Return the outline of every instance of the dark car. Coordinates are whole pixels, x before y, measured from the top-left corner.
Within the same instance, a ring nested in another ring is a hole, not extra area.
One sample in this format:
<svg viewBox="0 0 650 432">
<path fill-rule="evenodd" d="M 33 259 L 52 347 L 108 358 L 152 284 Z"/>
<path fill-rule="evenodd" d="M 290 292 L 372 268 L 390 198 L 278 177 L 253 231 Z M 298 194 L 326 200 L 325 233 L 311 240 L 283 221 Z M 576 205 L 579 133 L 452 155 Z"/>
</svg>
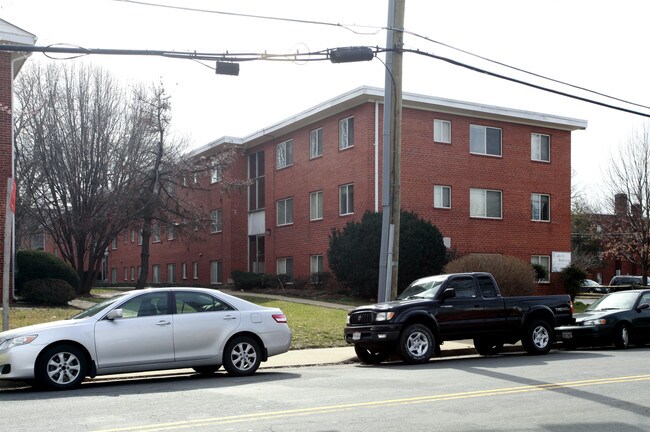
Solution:
<svg viewBox="0 0 650 432">
<path fill-rule="evenodd" d="M 627 348 L 630 343 L 643 344 L 650 339 L 650 289 L 637 290 L 639 289 L 611 293 L 602 297 L 586 308 L 584 312 L 575 314 L 573 325 L 556 327 L 556 338 L 564 343 L 565 347 L 570 348 L 578 346 L 602 346 L 612 344 L 621 349 Z"/>
<path fill-rule="evenodd" d="M 600 293 L 604 294 L 608 293 L 608 288 L 591 279 L 586 279 L 581 282 L 580 293 Z"/>
<path fill-rule="evenodd" d="M 625 275 L 619 275 L 612 278 L 609 285 L 609 292 L 618 291 L 637 288 L 643 285 L 641 276 Z"/>
</svg>

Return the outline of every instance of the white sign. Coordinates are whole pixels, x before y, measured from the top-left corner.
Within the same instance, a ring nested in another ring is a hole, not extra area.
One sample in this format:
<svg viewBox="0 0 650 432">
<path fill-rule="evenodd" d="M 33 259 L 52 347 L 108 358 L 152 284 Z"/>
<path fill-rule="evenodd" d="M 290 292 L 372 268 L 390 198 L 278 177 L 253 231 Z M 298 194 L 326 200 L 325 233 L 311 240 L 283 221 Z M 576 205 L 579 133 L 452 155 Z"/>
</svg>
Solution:
<svg viewBox="0 0 650 432">
<path fill-rule="evenodd" d="M 571 264 L 571 252 L 552 252 L 552 272 L 560 272 Z"/>
</svg>

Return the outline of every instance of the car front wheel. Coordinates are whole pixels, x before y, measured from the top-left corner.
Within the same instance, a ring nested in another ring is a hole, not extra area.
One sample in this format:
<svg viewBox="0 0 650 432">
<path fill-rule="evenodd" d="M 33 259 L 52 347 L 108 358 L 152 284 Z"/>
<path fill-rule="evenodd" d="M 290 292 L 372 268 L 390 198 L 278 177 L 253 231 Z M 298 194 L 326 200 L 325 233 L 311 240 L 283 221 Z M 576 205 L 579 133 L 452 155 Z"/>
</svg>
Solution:
<svg viewBox="0 0 650 432">
<path fill-rule="evenodd" d="M 522 344 L 527 353 L 533 355 L 541 355 L 546 354 L 550 351 L 552 344 L 552 327 L 547 321 L 540 319 L 541 320 L 536 320 L 530 323 L 525 330 L 522 339 Z"/>
<path fill-rule="evenodd" d="M 230 341 L 226 346 L 223 362 L 224 367 L 229 374 L 236 376 L 245 376 L 252 375 L 258 368 L 261 362 L 261 349 L 258 343 L 252 338 L 245 336 L 239 336 Z"/>
<path fill-rule="evenodd" d="M 83 352 L 77 347 L 70 345 L 58 345 L 49 348 L 41 355 L 37 363 L 35 372 L 37 383 L 45 388 L 57 390 L 65 390 L 78 387 L 85 377 L 87 369 L 87 361 Z"/>
<path fill-rule="evenodd" d="M 411 364 L 417 364 L 426 363 L 430 358 L 433 352 L 435 343 L 434 338 L 431 332 L 426 326 L 419 324 L 412 324 L 404 330 L 400 337 L 400 342 L 399 351 L 401 359 L 405 362 Z"/>
</svg>

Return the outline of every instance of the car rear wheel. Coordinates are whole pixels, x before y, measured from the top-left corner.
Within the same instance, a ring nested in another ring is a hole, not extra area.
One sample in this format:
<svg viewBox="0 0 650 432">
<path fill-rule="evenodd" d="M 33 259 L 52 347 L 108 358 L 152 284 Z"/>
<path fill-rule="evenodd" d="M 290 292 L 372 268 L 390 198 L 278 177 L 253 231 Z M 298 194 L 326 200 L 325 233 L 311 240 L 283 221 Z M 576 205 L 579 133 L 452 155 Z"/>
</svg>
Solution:
<svg viewBox="0 0 650 432">
<path fill-rule="evenodd" d="M 86 376 L 87 366 L 87 361 L 83 352 L 77 347 L 70 345 L 58 345 L 49 348 L 41 354 L 37 363 L 35 372 L 37 384 L 48 389 L 61 390 L 65 390 L 78 387 Z"/>
<path fill-rule="evenodd" d="M 474 344 L 475 348 L 478 354 L 485 356 L 495 355 L 499 354 L 502 350 L 504 345 L 503 341 L 499 340 L 495 338 L 474 338 Z"/>
<path fill-rule="evenodd" d="M 211 365 L 207 366 L 201 366 L 193 367 L 192 369 L 196 372 L 203 375 L 210 375 L 216 372 L 220 369 L 221 365 Z"/>
<path fill-rule="evenodd" d="M 400 337 L 399 353 L 402 360 L 407 363 L 412 364 L 417 364 L 426 363 L 430 358 L 434 349 L 435 341 L 431 332 L 426 326 L 419 324 L 412 324 L 403 331 Z"/>
<path fill-rule="evenodd" d="M 245 376 L 252 375 L 258 368 L 261 362 L 261 349 L 258 343 L 252 338 L 245 336 L 237 336 L 226 345 L 223 362 L 224 367 L 229 374 L 236 376 Z"/>
<path fill-rule="evenodd" d="M 388 356 L 389 352 L 387 349 L 371 347 L 367 347 L 355 345 L 355 353 L 362 363 L 369 364 L 378 364 L 385 360 Z"/>
<path fill-rule="evenodd" d="M 614 341 L 616 348 L 620 349 L 624 349 L 628 348 L 630 339 L 630 334 L 629 327 L 625 324 L 622 323 L 617 326 L 614 333 Z"/>
<path fill-rule="evenodd" d="M 541 355 L 546 354 L 550 351 L 552 344 L 552 327 L 548 322 L 542 319 L 539 319 L 531 322 L 524 331 L 522 339 L 522 345 L 528 354 L 535 355 Z"/>
</svg>

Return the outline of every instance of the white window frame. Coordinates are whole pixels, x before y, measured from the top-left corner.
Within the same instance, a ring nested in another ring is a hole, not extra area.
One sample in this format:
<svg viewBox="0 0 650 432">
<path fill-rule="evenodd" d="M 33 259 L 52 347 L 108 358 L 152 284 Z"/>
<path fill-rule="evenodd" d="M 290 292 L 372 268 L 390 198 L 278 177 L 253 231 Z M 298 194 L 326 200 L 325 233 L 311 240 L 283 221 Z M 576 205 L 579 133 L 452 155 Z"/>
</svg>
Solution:
<svg viewBox="0 0 650 432">
<path fill-rule="evenodd" d="M 277 226 L 284 226 L 293 224 L 294 219 L 293 202 L 293 198 L 287 198 L 276 201 L 277 217 Z"/>
<path fill-rule="evenodd" d="M 531 160 L 541 162 L 550 162 L 551 154 L 551 139 L 550 135 L 546 134 L 535 133 L 531 133 Z M 543 157 L 543 138 L 547 139 L 546 140 L 546 149 L 547 157 L 545 160 Z"/>
<path fill-rule="evenodd" d="M 470 124 L 470 153 L 494 157 L 502 157 L 503 153 L 503 133 L 501 128 L 497 128 L 495 127 Z M 488 153 L 488 130 L 499 130 L 499 153 Z M 477 134 L 483 135 L 482 137 L 478 135 Z"/>
<path fill-rule="evenodd" d="M 451 209 L 451 186 L 439 185 L 434 185 L 434 208 L 447 209 Z"/>
<path fill-rule="evenodd" d="M 344 216 L 354 214 L 354 183 L 351 183 L 339 186 L 339 215 Z M 352 191 L 352 193 L 349 192 Z"/>
<path fill-rule="evenodd" d="M 154 223 L 152 226 L 152 242 L 155 243 L 160 243 L 161 241 L 160 231 L 160 227 L 158 223 Z"/>
<path fill-rule="evenodd" d="M 293 139 L 288 140 L 277 144 L 276 153 L 276 160 L 277 170 L 282 169 L 293 165 Z"/>
<path fill-rule="evenodd" d="M 176 283 L 176 264 L 170 263 L 171 264 L 167 264 L 167 283 L 171 284 Z"/>
<path fill-rule="evenodd" d="M 310 131 L 310 159 L 321 157 L 323 154 L 323 129 L 322 127 Z"/>
<path fill-rule="evenodd" d="M 134 281 L 135 279 L 135 266 L 131 266 L 130 270 L 131 276 L 131 280 Z"/>
<path fill-rule="evenodd" d="M 323 219 L 323 190 L 310 193 L 310 221 L 315 221 Z"/>
<path fill-rule="evenodd" d="M 550 200 L 551 198 L 549 194 L 531 193 L 531 220 L 539 222 L 550 222 L 551 218 L 550 210 Z M 542 210 L 544 205 L 543 201 L 544 197 L 546 200 L 546 218 L 543 218 Z"/>
<path fill-rule="evenodd" d="M 194 261 L 193 264 L 193 279 L 195 279 L 195 280 L 199 278 L 199 266 L 197 261 Z"/>
<path fill-rule="evenodd" d="M 433 126 L 434 134 L 434 142 L 450 144 L 451 142 L 451 121 L 438 119 L 434 119 L 434 128 Z"/>
<path fill-rule="evenodd" d="M 111 245 L 112 243 L 112 250 L 116 250 L 118 247 L 118 241 L 117 237 L 114 237 L 112 240 Z"/>
<path fill-rule="evenodd" d="M 168 225 L 167 232 L 167 240 L 174 240 L 175 238 L 175 225 L 176 224 L 172 223 Z"/>
<path fill-rule="evenodd" d="M 210 261 L 210 284 L 214 285 L 218 285 L 222 284 L 222 263 L 219 259 L 214 261 Z"/>
<path fill-rule="evenodd" d="M 318 277 L 324 270 L 324 255 L 310 255 L 310 278 L 312 282 L 319 282 Z"/>
<path fill-rule="evenodd" d="M 551 257 L 547 255 L 531 255 L 531 264 L 538 264 L 546 269 L 546 277 L 537 281 L 539 283 L 550 283 L 551 267 Z"/>
<path fill-rule="evenodd" d="M 215 209 L 210 212 L 210 233 L 212 234 L 217 233 L 221 233 L 223 230 L 223 220 L 222 209 Z"/>
<path fill-rule="evenodd" d="M 156 264 L 152 265 L 152 283 L 160 283 L 160 266 L 159 264 Z"/>
<path fill-rule="evenodd" d="M 124 281 L 128 281 L 128 267 L 125 266 L 124 269 Z"/>
<path fill-rule="evenodd" d="M 283 258 L 278 258 L 276 261 L 276 274 L 279 275 L 283 274 L 292 277 L 293 275 L 293 257 L 285 257 Z"/>
<path fill-rule="evenodd" d="M 213 184 L 220 182 L 223 178 L 222 172 L 220 167 L 215 167 L 211 172 L 210 183 Z"/>
<path fill-rule="evenodd" d="M 470 217 L 473 218 L 496 219 L 503 219 L 503 192 L 499 190 L 486 189 L 470 188 Z M 488 215 L 488 194 L 494 194 L 499 193 L 499 216 L 494 216 Z"/>
<path fill-rule="evenodd" d="M 352 116 L 339 120 L 339 150 L 342 150 L 350 148 L 354 146 L 354 118 L 355 117 Z"/>
<path fill-rule="evenodd" d="M 181 265 L 181 276 L 183 280 L 186 280 L 187 278 L 187 264 L 186 262 L 182 262 Z"/>
</svg>

